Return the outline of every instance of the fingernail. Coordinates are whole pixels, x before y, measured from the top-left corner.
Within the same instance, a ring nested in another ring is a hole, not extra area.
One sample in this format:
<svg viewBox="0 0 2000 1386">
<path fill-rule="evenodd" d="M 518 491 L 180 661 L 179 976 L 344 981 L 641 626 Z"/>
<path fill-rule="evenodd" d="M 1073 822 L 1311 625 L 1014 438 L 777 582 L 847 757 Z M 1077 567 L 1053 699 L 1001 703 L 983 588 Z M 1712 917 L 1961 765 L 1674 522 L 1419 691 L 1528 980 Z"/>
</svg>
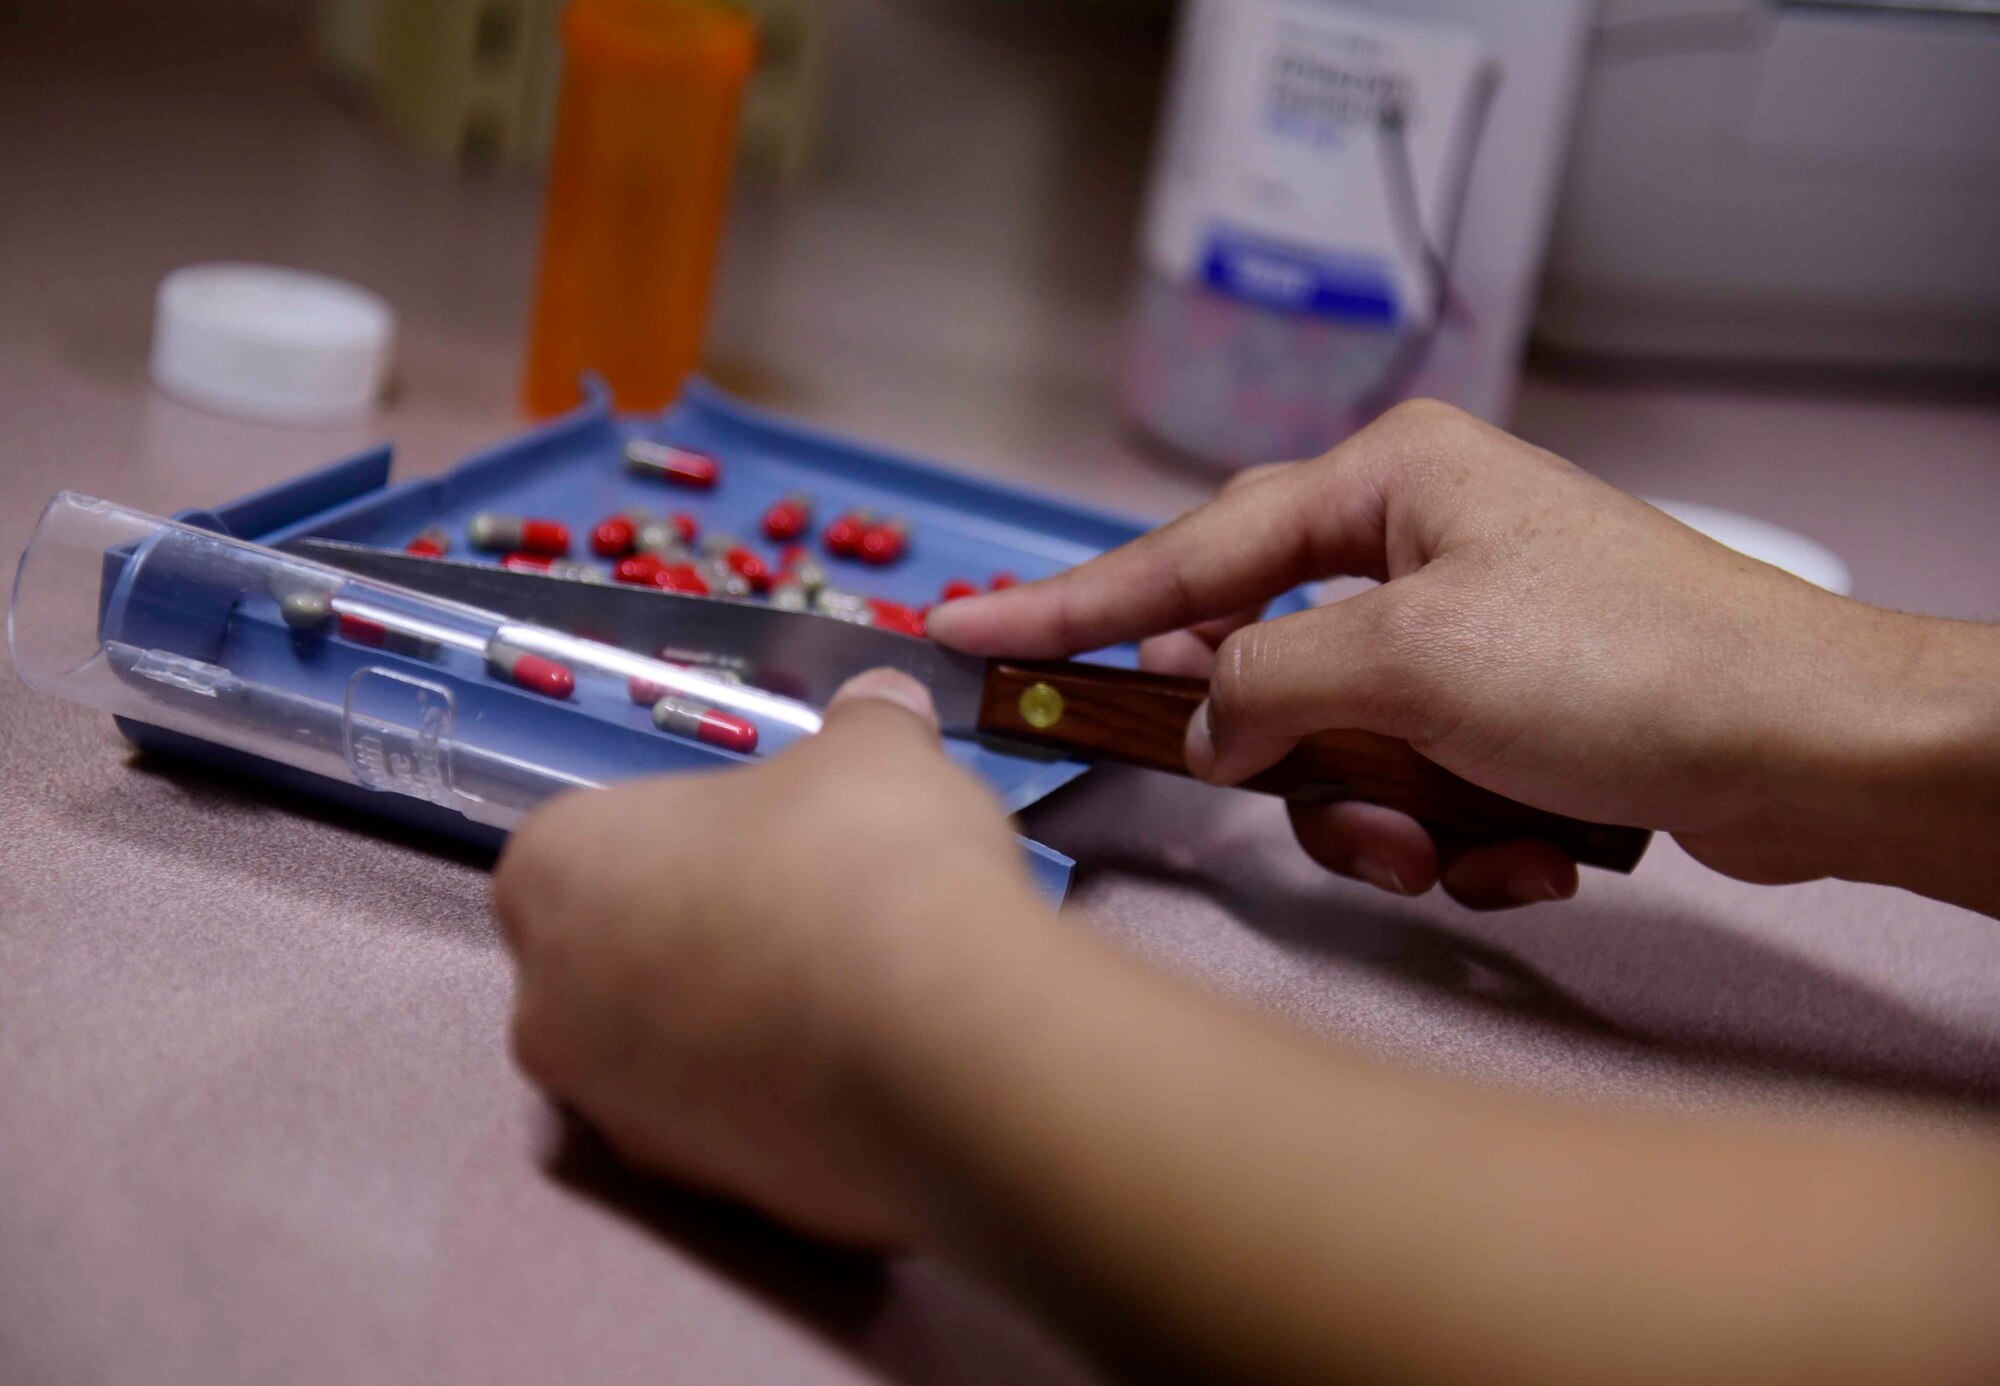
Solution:
<svg viewBox="0 0 2000 1386">
<path fill-rule="evenodd" d="M 1399 872 L 1390 864 L 1382 860 L 1368 857 L 1359 857 L 1352 863 L 1353 874 L 1365 882 L 1390 893 L 1407 896 L 1412 893 Z"/>
<path fill-rule="evenodd" d="M 1577 886 L 1575 880 L 1559 880 L 1544 871 L 1524 870 L 1510 877 L 1508 883 L 1508 896 L 1522 903 L 1531 903 L 1569 899 L 1575 894 Z"/>
<path fill-rule="evenodd" d="M 852 699 L 871 698 L 889 702 L 903 708 L 934 726 L 937 719 L 929 689 L 908 675 L 892 668 L 875 668 L 854 676 L 841 685 L 827 706 L 829 711 Z"/>
<path fill-rule="evenodd" d="M 1197 779 L 1208 779 L 1216 759 L 1209 713 L 1210 703 L 1205 699 L 1197 708 L 1190 719 L 1185 740 L 1184 756 L 1190 771 Z"/>
</svg>

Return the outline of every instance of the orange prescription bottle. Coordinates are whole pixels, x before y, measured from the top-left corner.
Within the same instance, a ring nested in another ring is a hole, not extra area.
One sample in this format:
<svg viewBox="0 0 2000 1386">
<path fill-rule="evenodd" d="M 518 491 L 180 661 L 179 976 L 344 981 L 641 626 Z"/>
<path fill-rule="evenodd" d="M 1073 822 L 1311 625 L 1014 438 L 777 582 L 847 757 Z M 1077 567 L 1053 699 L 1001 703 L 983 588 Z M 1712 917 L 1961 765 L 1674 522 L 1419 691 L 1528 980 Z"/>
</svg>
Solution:
<svg viewBox="0 0 2000 1386">
<path fill-rule="evenodd" d="M 739 98 L 755 54 L 755 25 L 742 12 L 714 0 L 571 0 L 562 22 L 565 67 L 549 170 L 542 244 L 523 391 L 523 405 L 533 417 L 557 413 L 581 401 L 580 373 L 594 371 L 605 377 L 621 410 L 656 410 L 670 401 L 697 361 L 733 159 Z"/>
</svg>

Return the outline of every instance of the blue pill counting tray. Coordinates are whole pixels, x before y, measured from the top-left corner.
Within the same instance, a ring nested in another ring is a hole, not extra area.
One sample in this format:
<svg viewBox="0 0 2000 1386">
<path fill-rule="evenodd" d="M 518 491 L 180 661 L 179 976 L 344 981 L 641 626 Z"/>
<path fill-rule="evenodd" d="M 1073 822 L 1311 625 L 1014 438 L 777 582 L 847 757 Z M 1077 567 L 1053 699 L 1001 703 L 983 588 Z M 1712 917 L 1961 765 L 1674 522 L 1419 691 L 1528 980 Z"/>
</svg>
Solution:
<svg viewBox="0 0 2000 1386">
<path fill-rule="evenodd" d="M 400 550 L 423 530 L 443 530 L 456 558 L 484 557 L 466 547 L 467 523 L 481 511 L 551 519 L 570 527 L 573 557 L 589 560 L 589 535 L 601 519 L 629 510 L 688 512 L 704 533 L 728 531 L 770 562 L 779 550 L 760 531 L 764 511 L 785 495 L 809 496 L 816 522 L 804 539 L 839 588 L 916 607 L 936 600 L 945 582 L 1043 578 L 1138 535 L 1137 523 L 879 451 L 755 410 L 697 380 L 660 416 L 617 417 L 598 388 L 578 410 L 486 451 L 441 475 L 389 485 L 391 449 L 382 447 L 169 525 L 79 497 L 57 498 L 23 561 L 9 627 L 17 666 L 30 684 L 113 711 L 128 738 L 153 750 L 205 760 L 398 821 L 474 841 L 497 842 L 532 804 L 561 788 L 722 767 L 744 758 L 724 748 L 661 732 L 626 690 L 631 677 L 692 678 L 704 702 L 761 696 L 702 683 L 702 675 L 577 642 L 540 652 L 576 670 L 574 694 L 556 701 L 500 675 L 489 656 L 496 642 L 517 640 L 479 613 L 332 574 L 262 547 L 313 536 Z M 972 740 L 949 740 L 950 753 L 986 780 L 1009 812 L 1027 807 L 1085 772 L 1081 762 L 1002 753 Z M 817 537 L 828 520 L 853 509 L 904 519 L 910 536 L 904 557 L 880 568 L 827 555 Z M 721 473 L 712 489 L 685 488 L 626 470 L 624 450 L 641 437 L 714 457 Z M 284 595 L 325 590 L 332 579 L 343 583 L 338 625 L 300 629 L 280 605 Z M 769 752 L 811 729 L 773 704 L 747 707 Z M 1073 863 L 1040 844 L 1023 842 L 1040 885 L 1059 899 Z M 368 623 L 402 635 L 371 642 Z M 1129 647 L 1095 657 L 1130 664 Z M 1304 606 L 1293 593 L 1276 610 Z"/>
</svg>

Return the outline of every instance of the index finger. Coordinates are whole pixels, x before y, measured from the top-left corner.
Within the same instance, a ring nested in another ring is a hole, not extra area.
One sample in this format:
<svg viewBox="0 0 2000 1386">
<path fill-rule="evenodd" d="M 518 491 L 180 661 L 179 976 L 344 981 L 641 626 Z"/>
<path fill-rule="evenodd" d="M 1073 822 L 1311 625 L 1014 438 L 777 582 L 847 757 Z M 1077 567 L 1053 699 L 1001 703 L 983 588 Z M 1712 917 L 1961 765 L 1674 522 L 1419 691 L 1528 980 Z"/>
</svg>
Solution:
<svg viewBox="0 0 2000 1386">
<path fill-rule="evenodd" d="M 1385 576 L 1383 503 L 1378 487 L 1357 463 L 1369 450 L 1360 436 L 1318 461 L 1278 468 L 1247 485 L 1236 486 L 1169 524 L 1050 579 L 940 605 L 929 614 L 927 632 L 944 644 L 982 655 L 1033 658 L 1061 657 L 1174 630 L 1260 606 L 1302 582 L 1337 575 Z"/>
</svg>

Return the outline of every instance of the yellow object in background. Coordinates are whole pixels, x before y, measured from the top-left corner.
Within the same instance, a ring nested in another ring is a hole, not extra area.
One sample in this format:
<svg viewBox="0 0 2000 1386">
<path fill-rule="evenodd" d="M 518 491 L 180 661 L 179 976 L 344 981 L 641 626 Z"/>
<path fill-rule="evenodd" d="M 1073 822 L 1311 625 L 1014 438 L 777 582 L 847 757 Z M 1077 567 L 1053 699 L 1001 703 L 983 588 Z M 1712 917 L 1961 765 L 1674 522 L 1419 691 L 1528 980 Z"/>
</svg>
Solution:
<svg viewBox="0 0 2000 1386">
<path fill-rule="evenodd" d="M 399 136 L 420 147 L 475 165 L 496 162 L 538 166 L 548 159 L 561 66 L 560 22 L 565 0 L 318 0 L 315 43 L 320 63 Z M 745 174 L 762 180 L 792 181 L 806 171 L 816 142 L 834 7 L 825 0 L 728 0 L 751 17 L 759 29 L 759 60 L 746 91 L 740 125 L 740 157 Z"/>
<path fill-rule="evenodd" d="M 594 371 L 606 378 L 620 410 L 656 410 L 670 401 L 696 365 L 735 150 L 737 113 L 756 50 L 755 27 L 740 10 L 708 0 L 572 0 L 562 19 L 565 58 L 546 197 L 546 211 L 522 403 L 531 415 L 546 416 L 577 404 L 581 372 Z"/>
</svg>

